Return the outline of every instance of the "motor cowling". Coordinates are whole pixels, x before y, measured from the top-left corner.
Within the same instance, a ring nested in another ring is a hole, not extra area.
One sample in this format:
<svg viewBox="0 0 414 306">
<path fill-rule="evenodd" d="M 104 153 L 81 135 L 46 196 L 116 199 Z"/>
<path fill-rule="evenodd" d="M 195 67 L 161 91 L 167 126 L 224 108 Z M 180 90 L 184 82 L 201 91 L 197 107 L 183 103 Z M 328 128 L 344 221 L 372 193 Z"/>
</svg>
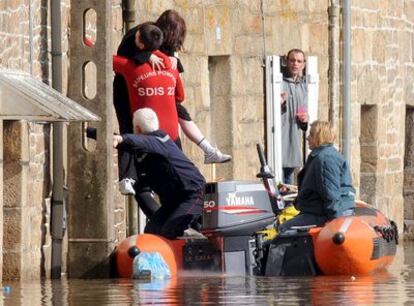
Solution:
<svg viewBox="0 0 414 306">
<path fill-rule="evenodd" d="M 251 235 L 260 230 L 273 223 L 275 218 L 271 205 L 268 194 L 262 183 L 258 182 L 238 181 L 226 181 L 224 182 L 215 182 L 207 184 L 203 212 L 203 232 L 219 234 L 225 236 L 236 236 Z"/>
</svg>

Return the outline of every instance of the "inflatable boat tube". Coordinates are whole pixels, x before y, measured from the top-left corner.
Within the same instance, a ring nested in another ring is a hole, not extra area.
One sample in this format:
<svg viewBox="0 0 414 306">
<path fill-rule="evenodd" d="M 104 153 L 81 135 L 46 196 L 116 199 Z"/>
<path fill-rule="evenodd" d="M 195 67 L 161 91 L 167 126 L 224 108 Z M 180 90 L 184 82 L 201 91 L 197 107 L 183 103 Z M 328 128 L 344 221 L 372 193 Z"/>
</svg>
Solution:
<svg viewBox="0 0 414 306">
<path fill-rule="evenodd" d="M 182 252 L 185 240 L 169 240 L 162 237 L 150 234 L 144 234 L 140 235 L 133 235 L 123 240 L 117 247 L 115 251 L 115 257 L 118 277 L 129 278 L 132 276 L 132 270 L 133 258 L 138 254 L 137 251 L 142 252 L 158 252 L 164 259 L 168 265 L 172 276 L 176 275 L 178 270 L 182 270 Z"/>
<path fill-rule="evenodd" d="M 379 211 L 372 207 L 359 205 L 356 209 L 356 216 L 342 217 L 333 220 L 321 228 L 318 235 L 314 236 L 315 258 L 318 266 L 324 275 L 369 275 L 379 270 L 387 268 L 391 264 L 396 252 L 396 246 L 398 242 L 398 233 L 395 225 L 391 222 Z"/>
</svg>

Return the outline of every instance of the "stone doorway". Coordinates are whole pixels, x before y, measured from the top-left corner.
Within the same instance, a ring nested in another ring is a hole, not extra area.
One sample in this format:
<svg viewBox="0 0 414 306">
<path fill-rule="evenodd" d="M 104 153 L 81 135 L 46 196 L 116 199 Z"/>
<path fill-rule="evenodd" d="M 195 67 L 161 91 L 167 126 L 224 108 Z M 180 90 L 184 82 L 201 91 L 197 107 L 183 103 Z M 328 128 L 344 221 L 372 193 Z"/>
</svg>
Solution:
<svg viewBox="0 0 414 306">
<path fill-rule="evenodd" d="M 404 182 L 403 187 L 404 209 L 404 233 L 407 238 L 414 238 L 414 107 L 408 105 L 406 109 L 405 132 L 405 143 L 404 166 Z"/>
<path fill-rule="evenodd" d="M 377 107 L 374 105 L 361 105 L 361 119 L 360 142 L 361 161 L 360 168 L 360 199 L 375 206 L 376 204 L 376 192 L 377 180 L 378 180 L 376 171 L 377 169 L 378 153 L 377 134 L 377 126 L 378 122 Z"/>
</svg>

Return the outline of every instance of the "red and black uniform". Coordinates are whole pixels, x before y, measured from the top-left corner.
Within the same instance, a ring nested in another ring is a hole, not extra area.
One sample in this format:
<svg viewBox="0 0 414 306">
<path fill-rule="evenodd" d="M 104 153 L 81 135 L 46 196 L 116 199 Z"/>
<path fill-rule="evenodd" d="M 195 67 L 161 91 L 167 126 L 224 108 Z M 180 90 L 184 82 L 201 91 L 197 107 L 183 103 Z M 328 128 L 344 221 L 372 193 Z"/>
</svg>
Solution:
<svg viewBox="0 0 414 306">
<path fill-rule="evenodd" d="M 115 71 L 115 75 L 113 83 L 113 101 L 119 125 L 119 130 L 121 134 L 128 133 L 133 133 L 132 118 L 132 114 L 130 104 L 130 96 L 127 83 L 127 79 L 119 72 Z M 151 52 L 139 50 L 135 44 L 135 35 L 138 27 L 135 27 L 126 34 L 118 48 L 117 55 L 132 60 L 137 65 L 145 64 L 149 59 Z M 152 198 L 151 190 L 146 184 L 136 183 L 134 186 L 136 193 L 135 197 L 141 209 L 148 218 L 152 217 L 155 211 L 159 210 L 159 204 Z M 183 119 L 191 121 L 191 119 L 187 111 L 181 105 L 181 103 L 175 102 L 178 114 Z M 133 159 L 128 159 L 128 153 L 124 154 L 119 154 L 119 159 L 124 156 L 128 160 L 124 161 L 126 168 L 132 164 L 133 164 Z M 178 71 L 182 72 L 182 66 L 180 62 L 178 62 Z M 172 55 L 171 53 L 161 48 L 163 52 Z M 179 142 L 179 137 L 176 143 Z"/>
<path fill-rule="evenodd" d="M 177 70 L 171 70 L 169 57 L 160 52 L 156 52 L 156 55 L 163 58 L 167 69 L 159 71 L 154 71 L 149 63 L 138 65 L 132 60 L 119 56 L 114 56 L 113 61 L 113 67 L 116 74 L 114 81 L 114 104 L 120 128 L 121 133 L 133 133 L 132 120 L 132 114 L 139 108 L 149 107 L 155 111 L 158 117 L 161 129 L 168 133 L 173 141 L 181 148 L 181 144 L 178 135 L 178 120 L 176 108 L 176 101 L 184 101 L 184 91 L 181 79 Z M 137 182 L 134 186 L 136 193 L 135 197 L 145 215 L 150 219 L 159 208 L 159 204 L 150 196 L 150 190 L 148 185 L 143 182 Z M 118 163 L 120 170 L 120 180 L 126 177 L 120 169 L 133 167 L 135 156 L 127 152 L 119 152 L 118 157 Z"/>
<path fill-rule="evenodd" d="M 148 107 L 154 110 L 158 117 L 160 125 L 160 129 L 165 131 L 170 136 L 173 141 L 177 142 L 178 138 L 178 118 L 176 108 L 176 101 L 180 102 L 184 100 L 184 91 L 182 81 L 177 70 L 171 70 L 169 60 L 167 56 L 158 51 L 153 53 L 164 59 L 167 70 L 153 70 L 151 65 L 147 63 L 137 66 L 134 61 L 120 56 L 114 56 L 113 63 L 114 71 L 122 76 L 126 82 L 127 92 L 128 92 L 129 110 L 131 115 L 138 109 Z"/>
<path fill-rule="evenodd" d="M 137 65 L 140 65 L 148 62 L 151 55 L 151 51 L 142 50 L 138 49 L 135 44 L 135 37 L 138 26 L 131 29 L 126 33 L 121 42 L 119 46 L 117 51 L 117 55 L 128 58 L 129 59 L 134 60 Z M 177 111 L 179 118 L 187 121 L 193 121 L 190 115 L 184 106 L 180 103 L 176 103 Z M 122 86 L 125 86 L 119 78 L 115 77 L 114 84 L 114 102 L 116 99 L 115 95 L 123 94 L 121 93 L 115 93 L 115 89 L 122 89 Z M 174 56 L 177 50 L 173 50 L 162 45 L 160 51 L 169 56 Z M 177 57 L 177 69 L 179 73 L 184 72 L 184 68 L 180 60 Z"/>
</svg>

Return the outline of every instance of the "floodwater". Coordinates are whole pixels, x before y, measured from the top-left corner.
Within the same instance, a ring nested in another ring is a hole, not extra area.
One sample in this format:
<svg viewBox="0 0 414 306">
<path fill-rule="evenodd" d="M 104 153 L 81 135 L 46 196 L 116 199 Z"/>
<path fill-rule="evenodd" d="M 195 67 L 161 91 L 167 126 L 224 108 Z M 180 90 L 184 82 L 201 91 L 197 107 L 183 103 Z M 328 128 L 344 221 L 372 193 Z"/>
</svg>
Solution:
<svg viewBox="0 0 414 306">
<path fill-rule="evenodd" d="M 22 283 L 15 282 L 3 283 L 3 299 L 0 305 L 142 305 L 154 304 L 161 305 L 316 305 L 414 305 L 414 242 L 405 242 L 398 246 L 397 255 L 393 264 L 387 271 L 370 277 L 276 277 L 237 277 L 201 274 L 197 275 L 188 275 L 166 281 L 145 282 L 127 279 L 83 280 L 68 280 L 32 282 Z"/>
</svg>

